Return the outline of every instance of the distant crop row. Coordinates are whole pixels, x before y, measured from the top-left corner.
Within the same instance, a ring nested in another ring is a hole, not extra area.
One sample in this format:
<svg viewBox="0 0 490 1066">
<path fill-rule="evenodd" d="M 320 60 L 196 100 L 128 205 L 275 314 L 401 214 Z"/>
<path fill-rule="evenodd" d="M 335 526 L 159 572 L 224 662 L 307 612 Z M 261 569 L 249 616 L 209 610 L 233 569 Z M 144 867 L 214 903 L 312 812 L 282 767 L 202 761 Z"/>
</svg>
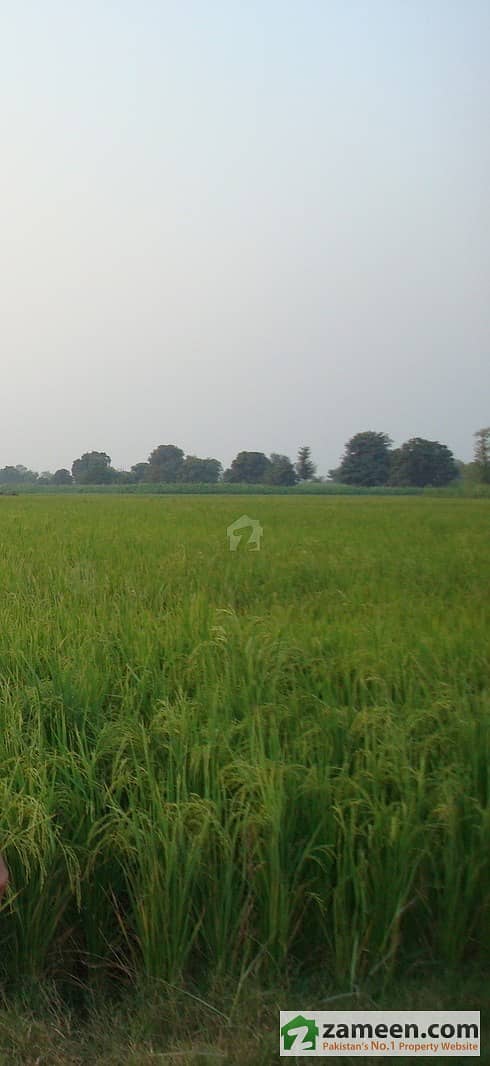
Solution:
<svg viewBox="0 0 490 1066">
<path fill-rule="evenodd" d="M 206 483 L 147 483 L 78 485 L 74 483 L 67 485 L 43 484 L 39 482 L 0 486 L 0 497 L 23 494 L 60 495 L 163 495 L 256 496 L 417 496 L 477 498 L 490 497 L 490 485 L 462 478 L 443 488 L 402 486 L 376 486 L 368 487 L 327 482 L 312 481 L 290 486 L 220 482 L 212 484 Z"/>
</svg>

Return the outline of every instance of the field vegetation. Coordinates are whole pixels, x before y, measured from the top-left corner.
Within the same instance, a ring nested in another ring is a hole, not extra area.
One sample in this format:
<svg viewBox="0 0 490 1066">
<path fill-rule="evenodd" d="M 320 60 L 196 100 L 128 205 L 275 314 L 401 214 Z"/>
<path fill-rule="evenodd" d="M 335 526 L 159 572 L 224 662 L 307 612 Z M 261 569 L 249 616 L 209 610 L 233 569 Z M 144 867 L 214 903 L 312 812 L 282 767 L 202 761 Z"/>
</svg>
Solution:
<svg viewBox="0 0 490 1066">
<path fill-rule="evenodd" d="M 143 981 L 163 993 L 179 994 L 229 1017 L 248 989 L 259 990 L 264 1014 L 271 989 L 302 988 L 304 1006 L 323 1007 L 326 993 L 354 996 L 376 986 L 385 997 L 404 978 L 471 971 L 487 975 L 490 940 L 490 608 L 489 503 L 486 499 L 249 497 L 245 508 L 265 529 L 261 551 L 229 550 L 225 531 L 244 508 L 233 498 L 59 496 L 6 498 L 0 504 L 0 841 L 11 871 L 12 885 L 0 912 L 0 983 L 15 998 L 43 980 L 71 1005 L 88 995 L 120 996 Z M 6 1062 L 16 1057 L 0 1024 L 0 1048 L 10 1046 Z"/>
</svg>

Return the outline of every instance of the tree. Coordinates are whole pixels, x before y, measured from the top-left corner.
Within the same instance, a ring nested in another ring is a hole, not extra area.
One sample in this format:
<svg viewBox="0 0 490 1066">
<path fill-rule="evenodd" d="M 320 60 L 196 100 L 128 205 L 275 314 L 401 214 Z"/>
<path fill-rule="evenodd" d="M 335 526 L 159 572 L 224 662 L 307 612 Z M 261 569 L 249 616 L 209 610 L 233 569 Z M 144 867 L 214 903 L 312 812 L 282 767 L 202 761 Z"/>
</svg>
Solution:
<svg viewBox="0 0 490 1066">
<path fill-rule="evenodd" d="M 78 484 L 84 484 L 88 485 L 109 483 L 115 479 L 116 474 L 111 465 L 111 457 L 106 453 L 93 451 L 85 453 L 79 458 L 74 461 L 72 465 L 72 474 L 74 481 Z"/>
<path fill-rule="evenodd" d="M 270 461 L 264 453 L 257 452 L 241 451 L 233 461 L 230 468 L 225 472 L 224 479 L 229 482 L 240 483 L 258 484 L 263 482 L 269 467 Z"/>
<path fill-rule="evenodd" d="M 73 483 L 73 478 L 69 471 L 65 468 L 61 468 L 56 470 L 52 478 L 53 484 L 60 485 L 67 485 Z"/>
<path fill-rule="evenodd" d="M 276 453 L 272 453 L 270 457 L 269 466 L 266 471 L 264 479 L 267 484 L 274 485 L 282 485 L 291 486 L 296 484 L 298 480 L 298 476 L 295 469 L 289 457 Z"/>
<path fill-rule="evenodd" d="M 157 483 L 175 483 L 179 481 L 184 460 L 184 454 L 183 450 L 174 445 L 160 445 L 152 451 L 149 457 L 149 481 Z"/>
<path fill-rule="evenodd" d="M 131 480 L 134 482 L 150 482 L 150 462 L 140 462 L 135 464 L 131 468 Z"/>
<path fill-rule="evenodd" d="M 481 483 L 480 472 L 478 465 L 475 461 L 465 463 L 457 461 L 457 464 L 461 481 L 465 484 L 473 486 L 477 484 Z"/>
<path fill-rule="evenodd" d="M 39 475 L 37 479 L 37 484 L 42 485 L 47 485 L 53 483 L 53 476 L 52 472 L 48 471 L 42 471 Z"/>
<path fill-rule="evenodd" d="M 222 471 L 221 463 L 217 459 L 209 458 L 201 458 L 191 455 L 187 455 L 181 468 L 180 477 L 181 482 L 192 483 L 212 484 L 219 481 Z"/>
<path fill-rule="evenodd" d="M 385 485 L 388 481 L 390 466 L 390 449 L 391 441 L 386 433 L 371 431 L 365 431 L 357 434 L 348 441 L 345 447 L 345 451 L 339 467 L 336 471 L 332 471 L 341 483 L 362 486 L 368 486 Z"/>
<path fill-rule="evenodd" d="M 21 464 L 20 464 L 15 467 L 19 475 L 19 481 L 32 484 L 37 482 L 39 476 L 37 472 L 30 469 Z"/>
<path fill-rule="evenodd" d="M 420 438 L 412 438 L 392 453 L 392 463 L 389 481 L 390 485 L 423 487 L 429 485 L 436 487 L 447 485 L 458 476 L 458 469 L 453 454 L 448 447 L 435 441 L 431 441 Z"/>
<path fill-rule="evenodd" d="M 134 484 L 136 479 L 135 480 L 134 474 L 130 471 L 122 469 L 113 470 L 113 483 L 123 485 Z"/>
<path fill-rule="evenodd" d="M 8 465 L 1 469 L 0 470 L 0 484 L 19 484 L 20 480 L 19 473 L 16 467 Z"/>
<path fill-rule="evenodd" d="M 474 459 L 478 481 L 485 483 L 490 483 L 490 427 L 486 427 L 479 430 L 474 434 L 475 438 Z"/>
<path fill-rule="evenodd" d="M 27 468 L 21 464 L 14 466 L 7 466 L 0 470 L 0 483 L 5 484 L 10 484 L 35 483 L 38 479 L 38 473 Z"/>
<path fill-rule="evenodd" d="M 297 460 L 295 465 L 297 476 L 300 481 L 307 481 L 312 479 L 316 472 L 316 467 L 311 458 L 311 450 L 309 446 L 302 446 L 299 450 Z"/>
</svg>

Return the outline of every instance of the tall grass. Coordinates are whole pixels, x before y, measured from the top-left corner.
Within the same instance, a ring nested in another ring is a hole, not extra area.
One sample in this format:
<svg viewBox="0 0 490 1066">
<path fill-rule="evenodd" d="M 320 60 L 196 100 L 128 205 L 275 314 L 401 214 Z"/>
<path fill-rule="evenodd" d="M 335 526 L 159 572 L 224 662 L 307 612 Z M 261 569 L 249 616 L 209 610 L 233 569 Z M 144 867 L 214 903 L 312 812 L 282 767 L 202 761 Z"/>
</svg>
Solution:
<svg viewBox="0 0 490 1066">
<path fill-rule="evenodd" d="M 393 974 L 421 962 L 448 964 L 487 957 L 490 944 L 490 620 L 488 535 L 489 505 L 485 500 L 250 499 L 247 508 L 266 530 L 261 552 L 228 551 L 225 528 L 241 512 L 233 500 L 62 497 L 3 499 L 0 509 L 0 841 L 12 872 L 12 889 L 0 912 L 0 966 L 3 979 L 70 975 L 101 982 L 144 974 L 174 983 L 190 979 L 198 986 L 227 977 L 240 984 L 249 974 L 269 982 L 286 970 L 307 975 L 325 967 L 350 986 L 372 973 Z"/>
</svg>

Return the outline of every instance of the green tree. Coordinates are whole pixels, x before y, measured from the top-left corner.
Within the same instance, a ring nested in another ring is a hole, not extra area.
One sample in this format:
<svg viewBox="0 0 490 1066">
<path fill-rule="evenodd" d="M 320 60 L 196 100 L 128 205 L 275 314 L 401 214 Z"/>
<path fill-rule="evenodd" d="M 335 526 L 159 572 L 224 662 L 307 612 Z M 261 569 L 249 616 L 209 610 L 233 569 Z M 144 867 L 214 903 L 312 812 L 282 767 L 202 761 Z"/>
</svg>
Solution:
<svg viewBox="0 0 490 1066">
<path fill-rule="evenodd" d="M 151 481 L 150 474 L 150 462 L 140 462 L 132 465 L 130 472 L 132 481 L 138 483 L 143 482 L 143 483 Z"/>
<path fill-rule="evenodd" d="M 19 484 L 19 476 L 16 467 L 8 465 L 0 469 L 0 484 Z"/>
<path fill-rule="evenodd" d="M 302 446 L 299 450 L 295 466 L 297 477 L 299 481 L 307 481 L 312 480 L 316 472 L 316 467 L 311 458 L 311 450 L 309 446 Z"/>
<path fill-rule="evenodd" d="M 485 483 L 490 483 L 490 427 L 486 427 L 479 430 L 475 433 L 474 462 L 478 481 Z"/>
<path fill-rule="evenodd" d="M 192 483 L 213 484 L 219 481 L 222 473 L 222 468 L 221 464 L 217 459 L 209 458 L 200 458 L 191 455 L 187 455 L 181 468 L 180 481 L 187 483 Z"/>
<path fill-rule="evenodd" d="M 298 476 L 291 460 L 285 455 L 272 453 L 270 457 L 270 461 L 264 477 L 266 483 L 272 485 L 280 485 L 291 486 L 297 483 Z"/>
<path fill-rule="evenodd" d="M 480 483 L 480 471 L 477 463 L 473 461 L 466 463 L 457 461 L 458 471 L 459 469 L 459 475 L 463 483 L 469 485 L 473 486 Z"/>
<path fill-rule="evenodd" d="M 54 484 L 59 485 L 67 485 L 73 483 L 73 478 L 69 471 L 65 468 L 61 468 L 56 470 L 53 476 L 52 480 Z"/>
<path fill-rule="evenodd" d="M 18 471 L 16 467 L 8 465 L 1 469 L 0 470 L 0 484 L 19 484 L 20 479 Z"/>
<path fill-rule="evenodd" d="M 14 466 L 6 466 L 0 470 L 0 483 L 5 484 L 12 484 L 35 483 L 39 477 L 38 473 L 29 469 L 21 464 Z"/>
<path fill-rule="evenodd" d="M 74 481 L 78 484 L 90 485 L 110 483 L 115 480 L 116 474 L 111 465 L 111 458 L 107 453 L 92 451 L 84 454 L 73 462 L 71 470 Z"/>
<path fill-rule="evenodd" d="M 385 485 L 388 480 L 390 468 L 390 447 L 392 442 L 386 433 L 371 431 L 363 431 L 354 436 L 346 443 L 344 455 L 337 470 L 332 472 L 341 483 L 362 486 L 368 486 Z"/>
<path fill-rule="evenodd" d="M 176 483 L 180 481 L 182 468 L 184 460 L 184 451 L 175 445 L 160 445 L 152 451 L 149 457 L 149 481 L 156 483 Z"/>
<path fill-rule="evenodd" d="M 225 473 L 224 478 L 227 482 L 258 484 L 264 482 L 268 469 L 270 465 L 270 461 L 264 453 L 257 452 L 241 451 L 233 461 L 230 468 Z"/>
<path fill-rule="evenodd" d="M 420 438 L 412 438 L 392 453 L 391 462 L 390 484 L 397 486 L 414 486 L 423 487 L 429 485 L 436 487 L 441 487 L 448 484 L 458 477 L 458 469 L 453 454 L 448 447 L 435 441 L 431 441 Z"/>
<path fill-rule="evenodd" d="M 118 469 L 114 470 L 113 483 L 123 485 L 134 484 L 136 480 L 132 472 L 124 469 Z"/>
</svg>

